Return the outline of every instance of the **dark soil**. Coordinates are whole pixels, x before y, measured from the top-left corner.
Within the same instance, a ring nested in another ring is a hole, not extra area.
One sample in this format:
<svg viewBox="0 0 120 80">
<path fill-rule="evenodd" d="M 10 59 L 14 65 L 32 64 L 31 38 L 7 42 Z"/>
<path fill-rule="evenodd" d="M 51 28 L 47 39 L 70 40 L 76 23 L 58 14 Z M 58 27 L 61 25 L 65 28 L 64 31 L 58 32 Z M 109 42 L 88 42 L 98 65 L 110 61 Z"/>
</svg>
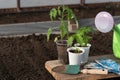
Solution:
<svg viewBox="0 0 120 80">
<path fill-rule="evenodd" d="M 24 37 L 16 37 L 0 38 L 0 80 L 54 80 L 53 78 L 48 72 L 45 68 L 44 65 L 46 61 L 50 60 L 57 59 L 57 57 L 56 44 L 53 42 L 56 35 L 52 35 L 52 36 L 49 42 L 46 42 L 46 35 L 40 34 L 42 35 L 33 35 L 35 34 Z M 94 33 L 96 34 L 92 34 L 93 37 L 91 41 L 90 42 L 92 45 L 90 52 L 90 56 L 94 56 L 97 55 L 97 56 L 105 54 L 112 54 L 112 32 L 107 33 L 105 34 L 98 32 Z"/>
<path fill-rule="evenodd" d="M 82 51 L 80 50 L 69 50 L 70 52 L 78 54 L 78 53 L 82 53 Z"/>
<path fill-rule="evenodd" d="M 52 80 L 53 78 L 48 73 L 45 69 L 44 65 L 46 60 L 56 59 L 57 57 L 55 46 L 55 45 L 52 38 L 48 44 L 46 41 L 46 36 L 44 35 L 34 36 L 36 35 L 29 35 L 31 36 L 23 37 L 5 38 L 1 38 L 0 41 L 0 79 L 3 80 L 49 80 L 47 79 Z M 54 38 L 54 35 L 53 36 Z"/>
</svg>

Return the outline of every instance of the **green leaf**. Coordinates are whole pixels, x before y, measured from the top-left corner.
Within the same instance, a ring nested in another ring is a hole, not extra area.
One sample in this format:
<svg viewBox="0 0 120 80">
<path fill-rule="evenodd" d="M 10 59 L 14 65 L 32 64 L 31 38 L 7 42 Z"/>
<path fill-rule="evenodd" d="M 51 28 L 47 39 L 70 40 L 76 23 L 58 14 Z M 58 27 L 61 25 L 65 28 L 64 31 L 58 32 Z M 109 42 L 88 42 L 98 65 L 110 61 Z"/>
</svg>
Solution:
<svg viewBox="0 0 120 80">
<path fill-rule="evenodd" d="M 73 36 L 72 36 L 68 38 L 67 45 L 68 47 L 72 45 L 74 38 Z"/>
<path fill-rule="evenodd" d="M 63 13 L 66 9 L 66 6 L 63 5 L 62 7 L 63 11 L 62 9 Z"/>
<path fill-rule="evenodd" d="M 72 9 L 68 8 L 67 11 L 67 16 L 68 20 L 73 19 L 75 16 L 73 13 Z"/>
<path fill-rule="evenodd" d="M 50 17 L 51 21 L 52 20 L 56 18 L 57 16 L 57 10 L 54 8 L 53 7 L 50 11 L 50 15 L 49 13 Z"/>
<path fill-rule="evenodd" d="M 84 45 L 81 46 L 87 46 L 88 41 L 92 38 L 91 37 L 86 35 L 87 36 L 83 36 L 83 41 Z"/>
<path fill-rule="evenodd" d="M 52 33 L 52 29 L 50 27 L 47 32 L 47 43 L 49 41 L 51 33 Z"/>
<path fill-rule="evenodd" d="M 58 12 L 58 14 L 60 17 L 62 13 L 60 9 L 61 7 L 59 5 L 57 10 Z"/>
<path fill-rule="evenodd" d="M 52 9 L 49 14 L 50 16 L 50 18 L 53 22 L 53 14 Z"/>
<path fill-rule="evenodd" d="M 64 21 L 62 21 L 60 26 L 60 30 L 61 34 L 59 35 L 61 35 L 61 39 L 63 39 L 67 33 L 68 32 L 66 24 Z"/>
<path fill-rule="evenodd" d="M 79 47 L 78 49 L 77 47 L 75 50 L 75 53 L 79 53 L 80 51 Z"/>
<path fill-rule="evenodd" d="M 76 38 L 77 36 L 76 41 L 80 44 L 82 45 L 80 46 L 87 46 L 87 44 L 91 38 L 89 35 L 89 31 L 90 33 L 92 29 L 91 27 L 81 27 L 76 33 Z"/>
<path fill-rule="evenodd" d="M 91 29 L 93 28 L 89 27 L 82 27 L 75 33 L 82 35 L 89 34 L 87 33 L 91 32 Z"/>
<path fill-rule="evenodd" d="M 77 34 L 75 36 L 76 43 L 79 43 L 81 45 L 83 43 L 83 39 L 81 35 Z"/>
</svg>

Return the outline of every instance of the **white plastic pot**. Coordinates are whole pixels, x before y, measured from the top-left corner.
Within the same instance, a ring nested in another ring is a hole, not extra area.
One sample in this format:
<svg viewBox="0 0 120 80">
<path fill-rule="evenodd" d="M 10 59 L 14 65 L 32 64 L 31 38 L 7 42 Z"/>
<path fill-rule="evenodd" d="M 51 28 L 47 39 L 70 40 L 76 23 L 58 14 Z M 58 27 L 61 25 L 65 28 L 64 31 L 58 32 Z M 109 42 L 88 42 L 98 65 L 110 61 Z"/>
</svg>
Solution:
<svg viewBox="0 0 120 80">
<path fill-rule="evenodd" d="M 87 47 L 80 47 L 85 50 L 84 54 L 83 55 L 82 63 L 87 63 L 88 62 L 88 58 L 91 45 L 92 44 L 87 44 Z"/>
<path fill-rule="evenodd" d="M 69 65 L 80 65 L 82 61 L 84 52 L 84 49 L 83 49 L 79 47 L 71 47 L 67 49 L 69 60 Z M 73 53 L 69 51 L 71 50 L 76 50 L 74 49 L 78 48 L 83 52 L 79 53 Z"/>
<path fill-rule="evenodd" d="M 85 51 L 83 55 L 82 63 L 87 63 L 88 62 L 88 58 L 91 45 L 92 44 L 87 44 L 87 46 L 85 47 L 79 47 L 85 50 Z M 76 47 L 80 46 L 78 45 L 80 44 L 75 44 Z"/>
</svg>

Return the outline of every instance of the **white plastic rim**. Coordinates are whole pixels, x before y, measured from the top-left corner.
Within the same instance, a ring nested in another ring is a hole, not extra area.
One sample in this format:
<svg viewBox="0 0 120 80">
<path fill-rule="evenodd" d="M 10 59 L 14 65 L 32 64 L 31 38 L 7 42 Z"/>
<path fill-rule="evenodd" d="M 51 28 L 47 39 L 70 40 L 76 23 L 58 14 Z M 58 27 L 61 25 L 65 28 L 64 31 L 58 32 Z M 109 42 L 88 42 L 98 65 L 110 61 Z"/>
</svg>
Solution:
<svg viewBox="0 0 120 80">
<path fill-rule="evenodd" d="M 100 12 L 96 15 L 95 20 L 95 25 L 97 29 L 101 32 L 106 33 L 112 30 L 112 29 L 114 25 L 114 20 L 111 14 L 107 12 L 103 11 L 101 12 Z"/>
</svg>

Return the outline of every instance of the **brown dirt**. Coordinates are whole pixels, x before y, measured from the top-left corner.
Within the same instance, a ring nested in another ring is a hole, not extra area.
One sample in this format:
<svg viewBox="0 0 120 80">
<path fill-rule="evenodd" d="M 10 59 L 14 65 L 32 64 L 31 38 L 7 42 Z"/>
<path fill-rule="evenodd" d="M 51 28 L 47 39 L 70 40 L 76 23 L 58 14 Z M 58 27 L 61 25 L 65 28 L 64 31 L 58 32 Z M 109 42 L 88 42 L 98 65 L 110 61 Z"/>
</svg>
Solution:
<svg viewBox="0 0 120 80">
<path fill-rule="evenodd" d="M 49 42 L 47 44 L 46 39 L 46 35 L 33 35 L 35 34 L 24 37 L 16 37 L 0 38 L 0 80 L 49 80 L 54 80 L 52 76 L 47 72 L 44 66 L 45 62 L 49 60 L 56 59 L 57 59 L 57 55 L 56 46 L 54 42 L 53 43 L 54 37 L 57 35 L 52 35 L 52 36 Z M 99 55 L 97 56 L 104 54 L 112 54 L 112 32 L 104 34 L 103 34 L 99 32 L 94 33 L 96 34 L 92 34 L 93 37 L 90 43 L 92 44 L 92 46 L 90 52 L 90 56 L 95 55 Z"/>
<path fill-rule="evenodd" d="M 44 35 L 34 36 L 36 35 L 29 35 L 31 36 L 23 37 L 7 38 L 1 38 L 0 41 L 0 79 L 3 80 L 44 80 L 53 79 L 47 71 L 45 70 L 44 65 L 45 61 L 52 59 L 56 59 L 57 54 L 56 53 L 55 45 L 53 41 L 51 39 L 49 43 L 46 43 L 46 36 Z"/>
</svg>

